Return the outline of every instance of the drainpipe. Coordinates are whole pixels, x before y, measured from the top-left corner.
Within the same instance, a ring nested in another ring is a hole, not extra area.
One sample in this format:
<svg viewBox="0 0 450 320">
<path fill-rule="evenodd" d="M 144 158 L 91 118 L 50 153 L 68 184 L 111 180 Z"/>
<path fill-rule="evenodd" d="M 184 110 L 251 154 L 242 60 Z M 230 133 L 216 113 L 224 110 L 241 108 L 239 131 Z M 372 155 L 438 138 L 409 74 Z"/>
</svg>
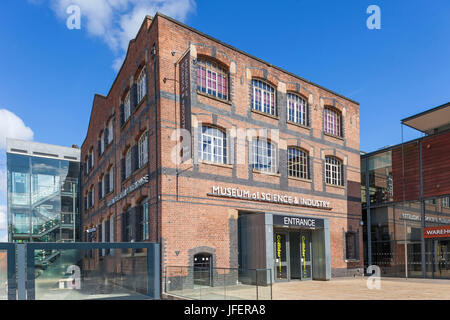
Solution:
<svg viewBox="0 0 450 320">
<path fill-rule="evenodd" d="M 158 99 L 157 88 L 157 82 L 156 59 L 157 54 L 156 47 L 155 43 L 152 48 L 151 52 L 153 63 L 153 76 L 154 90 L 155 106 L 154 104 L 155 112 L 155 120 L 154 124 L 156 156 L 155 163 L 156 161 L 156 207 L 155 213 L 156 219 L 156 242 L 159 243 L 159 255 L 160 259 L 159 263 L 161 266 L 162 252 L 162 247 L 159 229 L 159 217 L 160 219 L 159 210 L 159 205 L 160 201 L 159 196 L 159 158 L 158 127 L 158 108 L 157 103 Z M 161 291 L 162 268 L 159 268 L 159 293 Z"/>
</svg>

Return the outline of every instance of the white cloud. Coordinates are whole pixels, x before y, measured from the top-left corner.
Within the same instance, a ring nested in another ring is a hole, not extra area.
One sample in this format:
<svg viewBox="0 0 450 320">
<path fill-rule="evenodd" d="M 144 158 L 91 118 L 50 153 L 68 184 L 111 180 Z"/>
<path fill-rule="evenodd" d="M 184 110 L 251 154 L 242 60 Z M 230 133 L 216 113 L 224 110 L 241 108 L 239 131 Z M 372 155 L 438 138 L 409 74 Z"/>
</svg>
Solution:
<svg viewBox="0 0 450 320">
<path fill-rule="evenodd" d="M 32 140 L 34 135 L 33 131 L 28 127 L 24 124 L 23 120 L 16 115 L 10 111 L 5 109 L 0 109 L 0 149 L 6 149 L 6 137 L 25 140 Z"/>
<path fill-rule="evenodd" d="M 0 205 L 0 231 L 3 230 L 7 230 L 7 207 L 4 205 Z"/>
<path fill-rule="evenodd" d="M 184 22 L 188 14 L 196 9 L 196 5 L 195 0 L 91 0 L 50 0 L 51 7 L 59 17 L 65 21 L 69 16 L 66 12 L 67 7 L 71 5 L 78 5 L 81 10 L 81 30 L 85 30 L 92 36 L 101 38 L 118 57 L 113 64 L 113 68 L 117 71 L 120 67 L 119 61 L 123 61 L 122 57 L 127 50 L 129 41 L 135 37 L 146 15 L 153 16 L 157 11 Z"/>
</svg>

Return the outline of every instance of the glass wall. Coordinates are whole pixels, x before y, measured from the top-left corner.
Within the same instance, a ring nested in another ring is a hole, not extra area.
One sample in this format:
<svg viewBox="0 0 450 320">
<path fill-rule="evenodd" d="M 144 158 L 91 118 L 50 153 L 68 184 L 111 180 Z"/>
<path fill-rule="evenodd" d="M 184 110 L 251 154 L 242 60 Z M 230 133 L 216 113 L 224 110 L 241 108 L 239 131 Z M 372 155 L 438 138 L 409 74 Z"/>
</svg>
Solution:
<svg viewBox="0 0 450 320">
<path fill-rule="evenodd" d="M 79 176 L 80 164 L 77 162 L 28 156 L 8 153 L 7 158 L 8 180 L 8 206 L 9 240 L 13 242 L 72 242 L 78 240 L 79 201 Z M 41 258 L 46 256 L 46 252 L 40 252 Z"/>
<path fill-rule="evenodd" d="M 392 151 L 387 151 L 385 152 L 376 154 L 367 158 L 367 162 L 369 177 L 369 182 L 370 204 L 377 204 L 389 202 L 393 201 L 393 191 L 392 168 Z M 366 178 L 364 173 L 364 183 Z M 364 168 L 365 170 L 365 163 Z"/>
</svg>

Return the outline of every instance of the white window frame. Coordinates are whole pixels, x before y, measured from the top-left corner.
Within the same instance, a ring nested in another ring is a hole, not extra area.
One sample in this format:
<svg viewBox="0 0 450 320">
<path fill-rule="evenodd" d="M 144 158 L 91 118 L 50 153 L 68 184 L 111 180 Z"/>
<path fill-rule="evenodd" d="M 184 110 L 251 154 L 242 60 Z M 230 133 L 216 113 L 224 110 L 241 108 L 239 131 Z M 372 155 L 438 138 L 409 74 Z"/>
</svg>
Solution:
<svg viewBox="0 0 450 320">
<path fill-rule="evenodd" d="M 339 111 L 332 108 L 326 107 L 324 109 L 324 131 L 325 133 L 333 135 L 333 136 L 342 137 L 342 115 Z M 336 124 L 336 128 L 334 127 L 334 123 L 333 118 L 336 117 L 335 121 L 337 122 Z"/>
<path fill-rule="evenodd" d="M 222 130 L 216 127 L 207 125 L 203 125 L 199 133 L 199 143 L 198 147 L 199 157 L 202 161 L 221 164 L 227 164 L 227 140 L 226 133 Z"/>
<path fill-rule="evenodd" d="M 288 176 L 298 178 L 305 179 L 309 179 L 309 156 L 308 152 L 304 150 L 297 147 L 288 147 Z M 291 157 L 295 157 L 294 160 L 291 160 Z"/>
<path fill-rule="evenodd" d="M 274 116 L 278 115 L 277 114 L 277 109 L 276 96 L 274 87 L 266 82 L 262 81 L 258 79 L 252 79 L 252 109 L 261 112 Z M 257 105 L 256 96 L 258 91 L 261 97 L 260 104 L 261 105 Z M 272 108 L 272 101 L 273 103 L 273 111 Z M 267 102 L 268 97 L 268 104 Z"/>
<path fill-rule="evenodd" d="M 141 136 L 138 143 L 139 163 L 139 168 L 142 168 L 148 161 L 148 131 L 145 131 Z"/>
<path fill-rule="evenodd" d="M 334 157 L 328 156 L 325 159 L 325 179 L 326 183 L 331 185 L 342 186 L 344 185 L 343 178 L 343 165 L 342 161 Z"/>
<path fill-rule="evenodd" d="M 267 139 L 255 138 L 252 142 L 252 166 L 254 170 L 261 172 L 269 173 L 274 174 L 278 173 L 278 151 L 276 145 Z"/>
<path fill-rule="evenodd" d="M 218 98 L 224 100 L 229 100 L 230 96 L 229 79 L 229 72 L 224 68 L 217 63 L 213 61 L 206 59 L 199 58 L 197 61 L 197 89 L 201 92 Z M 223 92 L 222 84 L 219 80 L 219 77 L 225 80 L 225 92 Z M 201 73 L 202 69 L 205 73 L 205 86 L 203 86 L 202 81 L 202 77 Z M 209 80 L 211 81 L 211 85 L 209 85 Z M 215 83 L 215 88 L 212 87 Z"/>
<path fill-rule="evenodd" d="M 131 167 L 132 165 L 131 160 L 132 148 L 130 147 L 127 151 L 126 155 L 125 156 L 125 179 L 129 177 L 130 177 L 131 173 Z"/>
<path fill-rule="evenodd" d="M 450 206 L 450 196 L 445 197 L 441 198 L 441 203 L 442 207 L 444 207 L 449 208 Z"/>
<path fill-rule="evenodd" d="M 291 93 L 287 93 L 287 120 L 304 126 L 308 126 L 308 104 L 306 100 L 299 96 L 295 94 Z"/>
<path fill-rule="evenodd" d="M 138 103 L 142 101 L 142 100 L 146 95 L 147 86 L 146 82 L 147 77 L 146 76 L 146 70 L 144 67 L 139 75 L 137 83 L 137 99 Z"/>
</svg>

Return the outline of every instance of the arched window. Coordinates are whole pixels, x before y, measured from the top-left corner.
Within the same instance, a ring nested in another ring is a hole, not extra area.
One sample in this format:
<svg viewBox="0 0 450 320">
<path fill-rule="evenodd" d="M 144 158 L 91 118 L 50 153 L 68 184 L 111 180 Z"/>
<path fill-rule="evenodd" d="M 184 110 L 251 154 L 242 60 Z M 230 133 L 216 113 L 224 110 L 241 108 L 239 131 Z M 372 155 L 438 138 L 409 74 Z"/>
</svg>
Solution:
<svg viewBox="0 0 450 320">
<path fill-rule="evenodd" d="M 333 108 L 326 107 L 324 110 L 324 129 L 325 133 L 340 137 L 342 137 L 342 117 L 341 113 L 337 110 Z"/>
<path fill-rule="evenodd" d="M 264 139 L 257 138 L 253 140 L 252 147 L 252 165 L 254 170 L 271 173 L 278 173 L 277 158 L 277 150 L 274 144 Z"/>
<path fill-rule="evenodd" d="M 228 71 L 217 63 L 209 59 L 199 58 L 197 61 L 197 88 L 199 91 L 218 98 L 226 100 L 229 100 L 229 75 Z"/>
<path fill-rule="evenodd" d="M 288 175 L 292 177 L 300 178 L 305 179 L 310 179 L 309 168 L 309 156 L 307 152 L 295 147 L 288 147 Z"/>
<path fill-rule="evenodd" d="M 137 82 L 137 103 L 140 103 L 141 101 L 145 96 L 147 92 L 147 83 L 146 70 L 147 69 L 143 68 L 138 77 Z"/>
<path fill-rule="evenodd" d="M 129 90 L 125 97 L 124 102 L 124 113 L 123 122 L 125 123 L 130 116 L 131 114 L 131 103 L 130 90 Z"/>
<path fill-rule="evenodd" d="M 252 109 L 266 113 L 272 115 L 276 115 L 275 90 L 272 86 L 262 81 L 257 79 L 252 79 Z"/>
<path fill-rule="evenodd" d="M 325 160 L 326 160 L 325 173 L 326 183 L 328 184 L 342 186 L 344 185 L 343 172 L 343 166 L 342 161 L 334 157 L 328 156 L 327 156 Z"/>
<path fill-rule="evenodd" d="M 226 134 L 221 130 L 215 127 L 207 125 L 203 125 L 199 133 L 199 141 L 198 145 L 199 159 L 210 162 L 222 164 L 227 164 L 227 147 Z"/>
<path fill-rule="evenodd" d="M 287 120 L 301 125 L 308 126 L 308 104 L 306 100 L 302 98 L 297 95 L 291 93 L 287 93 Z"/>
<path fill-rule="evenodd" d="M 127 150 L 125 158 L 125 179 L 129 177 L 131 174 L 132 161 L 131 158 L 132 153 L 132 149 L 131 147 Z"/>
<path fill-rule="evenodd" d="M 139 168 L 142 168 L 148 161 L 148 133 L 146 130 L 141 136 L 138 143 L 139 163 Z"/>
</svg>

